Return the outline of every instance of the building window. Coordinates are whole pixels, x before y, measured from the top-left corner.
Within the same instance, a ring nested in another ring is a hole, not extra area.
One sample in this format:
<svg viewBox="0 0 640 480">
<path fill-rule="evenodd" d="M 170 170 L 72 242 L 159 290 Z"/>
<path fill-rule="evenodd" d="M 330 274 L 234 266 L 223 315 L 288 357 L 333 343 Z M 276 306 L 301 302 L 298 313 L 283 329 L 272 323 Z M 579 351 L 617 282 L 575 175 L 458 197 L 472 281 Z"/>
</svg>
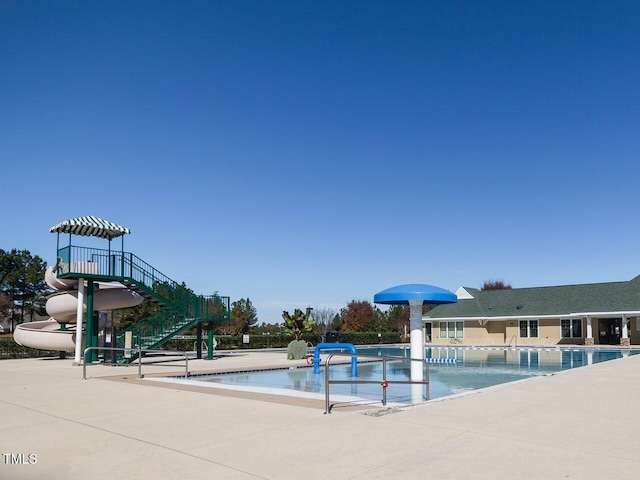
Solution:
<svg viewBox="0 0 640 480">
<path fill-rule="evenodd" d="M 562 338 L 582 338 L 582 319 L 561 319 L 561 334 Z"/>
<path fill-rule="evenodd" d="M 461 321 L 457 322 L 447 322 L 441 321 L 439 325 L 440 327 L 440 338 L 463 338 L 464 328 L 464 322 Z"/>
<path fill-rule="evenodd" d="M 520 338 L 538 338 L 538 320 L 519 320 L 519 334 Z"/>
</svg>

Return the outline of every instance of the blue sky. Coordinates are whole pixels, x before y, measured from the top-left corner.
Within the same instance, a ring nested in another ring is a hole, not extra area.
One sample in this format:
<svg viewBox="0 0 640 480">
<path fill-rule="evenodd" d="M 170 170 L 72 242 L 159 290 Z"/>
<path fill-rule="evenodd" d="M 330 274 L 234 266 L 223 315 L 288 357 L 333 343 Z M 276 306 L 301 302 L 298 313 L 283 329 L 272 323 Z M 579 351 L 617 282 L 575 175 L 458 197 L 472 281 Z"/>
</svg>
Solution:
<svg viewBox="0 0 640 480">
<path fill-rule="evenodd" d="M 0 154 L 2 177 L 2 223 L 0 249 L 27 249 L 53 263 L 57 238 L 48 228 L 66 219 L 91 214 L 131 228 L 125 247 L 170 277 L 205 295 L 217 291 L 234 299 L 249 297 L 258 310 L 259 322 L 280 323 L 280 311 L 309 306 L 339 308 L 352 300 L 372 300 L 376 292 L 403 283 L 428 283 L 455 291 L 461 285 L 479 288 L 486 279 L 501 279 L 516 287 L 628 280 L 640 273 L 638 174 L 640 170 L 640 2 L 488 1 L 484 2 L 344 1 L 60 1 L 0 0 Z"/>
</svg>

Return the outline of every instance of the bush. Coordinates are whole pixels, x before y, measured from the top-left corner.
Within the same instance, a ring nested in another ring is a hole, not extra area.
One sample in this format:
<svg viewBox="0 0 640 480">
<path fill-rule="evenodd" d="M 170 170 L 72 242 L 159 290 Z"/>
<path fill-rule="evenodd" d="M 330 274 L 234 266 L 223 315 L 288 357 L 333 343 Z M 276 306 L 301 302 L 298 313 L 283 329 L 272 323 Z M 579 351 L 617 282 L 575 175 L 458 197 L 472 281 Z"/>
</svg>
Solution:
<svg viewBox="0 0 640 480">
<path fill-rule="evenodd" d="M 272 348 L 286 348 L 291 340 L 291 335 L 273 335 L 249 334 L 249 344 L 243 344 L 243 335 L 216 335 L 217 346 L 215 350 L 253 349 Z M 377 332 L 341 332 L 337 340 L 341 343 L 351 343 L 355 345 L 402 343 L 401 334 L 392 332 L 382 333 L 379 338 Z M 59 355 L 60 352 L 35 349 L 21 346 L 15 343 L 12 337 L 0 337 L 0 359 L 13 358 L 47 357 Z M 195 338 L 174 339 L 163 344 L 161 348 L 166 350 L 187 351 L 194 351 Z M 309 333 L 303 335 L 302 341 L 305 345 L 305 352 L 309 343 L 314 346 L 322 342 L 321 335 Z M 206 333 L 202 338 L 206 344 L 207 340 Z"/>
<path fill-rule="evenodd" d="M 215 339 L 217 343 L 216 350 L 254 349 L 271 348 L 285 348 L 291 339 L 290 335 L 272 335 L 250 334 L 248 344 L 243 343 L 243 335 L 215 335 Z M 195 338 L 190 338 L 186 339 L 171 339 L 160 347 L 167 350 L 192 351 L 195 349 Z M 207 344 L 207 336 L 203 334 L 203 342 Z M 313 338 L 314 342 L 317 339 Z"/>
<path fill-rule="evenodd" d="M 378 337 L 378 333 L 374 332 L 340 332 L 338 338 L 338 342 L 343 343 L 351 343 L 355 345 L 386 344 L 402 343 L 401 335 L 396 332 L 389 332 L 381 333 L 381 337 Z"/>
<path fill-rule="evenodd" d="M 275 335 L 249 334 L 249 344 L 243 343 L 243 335 L 214 335 L 217 342 L 216 350 L 256 349 L 271 348 L 286 348 L 291 340 L 291 335 Z M 341 343 L 351 343 L 355 345 L 384 344 L 391 344 L 402 343 L 401 337 L 399 333 L 391 332 L 383 333 L 378 338 L 378 333 L 372 332 L 341 332 L 337 340 Z M 194 351 L 195 338 L 188 339 L 173 339 L 163 344 L 162 348 L 167 350 L 190 351 Z M 322 337 L 318 334 L 309 333 L 303 335 L 302 342 L 309 343 L 314 346 L 322 342 Z M 203 334 L 203 342 L 207 343 L 207 336 Z"/>
<path fill-rule="evenodd" d="M 43 350 L 35 349 L 22 346 L 15 343 L 12 337 L 4 337 L 0 339 L 0 359 L 15 358 L 26 358 L 47 357 L 59 355 L 59 352 L 55 351 Z"/>
<path fill-rule="evenodd" d="M 288 343 L 287 350 L 287 359 L 292 360 L 299 360 L 305 358 L 308 350 L 308 345 L 306 341 L 302 340 L 294 340 Z"/>
</svg>

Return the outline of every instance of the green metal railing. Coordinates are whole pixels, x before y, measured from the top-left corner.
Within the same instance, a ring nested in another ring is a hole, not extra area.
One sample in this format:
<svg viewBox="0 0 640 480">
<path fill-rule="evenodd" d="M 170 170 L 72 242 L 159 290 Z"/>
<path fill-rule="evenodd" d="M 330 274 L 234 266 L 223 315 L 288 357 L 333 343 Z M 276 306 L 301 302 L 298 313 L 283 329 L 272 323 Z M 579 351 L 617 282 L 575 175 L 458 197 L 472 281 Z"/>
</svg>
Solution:
<svg viewBox="0 0 640 480">
<path fill-rule="evenodd" d="M 229 297 L 213 296 L 199 296 L 194 295 L 184 300 L 181 304 L 161 309 L 123 330 L 116 338 L 116 346 L 124 346 L 126 332 L 131 331 L 135 344 L 144 349 L 157 348 L 177 334 L 201 322 L 227 321 L 229 317 L 230 305 Z"/>
<path fill-rule="evenodd" d="M 78 278 L 97 279 L 111 281 L 119 281 L 128 285 L 134 285 L 144 292 L 162 302 L 170 303 L 176 299 L 171 297 L 182 288 L 179 284 L 132 253 L 93 248 L 73 246 L 68 246 L 58 250 L 57 274 L 59 278 Z"/>
<path fill-rule="evenodd" d="M 126 328 L 116 339 L 117 347 L 124 346 L 125 332 L 131 331 L 133 339 L 141 349 L 156 348 L 178 333 L 200 322 L 208 322 L 225 321 L 229 319 L 230 307 L 230 298 L 216 295 L 209 296 L 195 295 L 184 286 L 179 284 L 131 253 L 101 249 L 73 246 L 58 249 L 58 260 L 56 268 L 58 278 L 81 278 L 104 281 L 117 281 L 142 294 L 163 304 L 164 308 Z"/>
</svg>

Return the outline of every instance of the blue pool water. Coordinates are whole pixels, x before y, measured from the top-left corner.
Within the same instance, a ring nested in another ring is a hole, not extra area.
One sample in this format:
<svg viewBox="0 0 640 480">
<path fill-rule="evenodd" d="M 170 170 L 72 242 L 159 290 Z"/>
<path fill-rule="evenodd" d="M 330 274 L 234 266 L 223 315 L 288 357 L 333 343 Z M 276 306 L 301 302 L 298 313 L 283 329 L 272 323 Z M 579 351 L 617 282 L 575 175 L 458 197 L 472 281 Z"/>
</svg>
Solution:
<svg viewBox="0 0 640 480">
<path fill-rule="evenodd" d="M 423 388 L 422 399 L 434 399 L 536 376 L 545 375 L 560 371 L 640 353 L 639 350 L 567 348 L 547 348 L 515 349 L 468 347 L 434 347 L 425 349 L 425 358 L 430 359 L 448 359 L 456 363 L 429 363 L 429 386 Z M 228 374 L 217 374 L 191 378 L 190 382 L 206 382 L 220 387 L 277 393 L 273 391 L 304 392 L 312 396 L 324 396 L 325 371 L 323 366 L 318 374 L 313 374 L 313 367 L 279 369 Z M 343 397 L 347 401 L 357 398 L 380 401 L 382 397 L 382 362 L 358 363 L 358 380 L 380 380 L 380 383 L 352 385 L 332 384 L 330 388 L 331 398 Z M 357 349 L 360 354 L 409 358 L 409 347 L 369 347 Z M 395 360 L 387 363 L 387 380 L 410 380 L 410 361 Z M 411 403 L 411 386 L 390 384 L 387 389 L 387 401 L 391 403 Z M 348 361 L 350 357 L 336 357 L 331 360 L 330 380 L 351 380 L 350 365 L 335 365 L 338 360 Z M 329 354 L 321 355 L 323 364 Z"/>
</svg>

